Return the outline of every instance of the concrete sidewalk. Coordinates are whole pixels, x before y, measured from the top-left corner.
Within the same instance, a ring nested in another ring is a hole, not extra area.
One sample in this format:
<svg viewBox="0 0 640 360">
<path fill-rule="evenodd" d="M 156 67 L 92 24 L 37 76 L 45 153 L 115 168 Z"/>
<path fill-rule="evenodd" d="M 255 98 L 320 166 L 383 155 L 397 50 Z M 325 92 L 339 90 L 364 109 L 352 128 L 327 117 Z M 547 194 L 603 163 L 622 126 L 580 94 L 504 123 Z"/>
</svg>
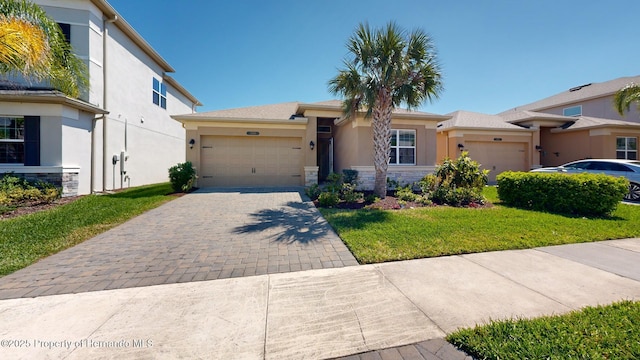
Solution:
<svg viewBox="0 0 640 360">
<path fill-rule="evenodd" d="M 0 358 L 20 359 L 43 358 L 83 359 L 88 358 L 204 358 L 229 359 L 322 359 L 344 356 L 442 338 L 451 331 L 496 319 L 522 316 L 527 317 L 563 313 L 589 305 L 606 304 L 625 299 L 640 299 L 640 239 L 629 239 L 526 250 L 484 253 L 330 269 L 326 269 L 144 287 L 6 300 L 0 301 Z"/>
</svg>

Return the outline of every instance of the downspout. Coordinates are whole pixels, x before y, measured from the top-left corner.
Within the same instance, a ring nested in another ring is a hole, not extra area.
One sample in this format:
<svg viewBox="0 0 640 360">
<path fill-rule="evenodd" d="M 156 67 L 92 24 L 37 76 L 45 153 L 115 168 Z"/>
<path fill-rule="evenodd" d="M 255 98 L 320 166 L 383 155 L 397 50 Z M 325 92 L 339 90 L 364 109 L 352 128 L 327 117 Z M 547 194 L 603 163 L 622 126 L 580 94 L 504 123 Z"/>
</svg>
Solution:
<svg viewBox="0 0 640 360">
<path fill-rule="evenodd" d="M 95 174 L 95 161 L 96 163 L 95 155 L 96 151 L 95 147 L 96 141 L 95 136 L 95 132 L 97 121 L 101 119 L 104 121 L 106 117 L 106 114 L 102 114 L 102 115 L 98 117 L 94 117 L 92 121 L 91 134 L 91 149 L 90 155 L 91 159 L 90 164 L 90 193 L 93 194 L 95 193 L 95 181 L 96 183 Z"/>
<path fill-rule="evenodd" d="M 108 94 L 107 57 L 107 43 L 109 35 L 108 29 L 108 25 L 117 21 L 118 19 L 117 15 L 114 15 L 112 19 L 105 19 L 103 22 L 103 65 L 102 63 L 103 71 L 103 107 L 106 111 L 108 108 Z M 102 130 L 103 130 L 102 138 L 103 164 L 103 172 L 102 191 L 106 192 L 107 174 L 107 168 L 109 161 L 109 157 L 107 151 L 107 142 L 108 138 L 107 133 L 107 118 L 106 114 L 103 118 Z"/>
</svg>

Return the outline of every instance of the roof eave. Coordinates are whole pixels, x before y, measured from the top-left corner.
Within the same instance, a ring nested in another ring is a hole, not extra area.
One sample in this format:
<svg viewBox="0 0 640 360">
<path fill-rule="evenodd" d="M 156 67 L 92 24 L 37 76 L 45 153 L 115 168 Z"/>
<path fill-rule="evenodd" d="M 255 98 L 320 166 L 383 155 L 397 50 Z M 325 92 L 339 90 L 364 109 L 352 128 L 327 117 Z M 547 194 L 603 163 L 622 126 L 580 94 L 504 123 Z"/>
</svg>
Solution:
<svg viewBox="0 0 640 360">
<path fill-rule="evenodd" d="M 221 117 L 216 118 L 210 117 L 200 117 L 194 114 L 196 116 L 188 115 L 174 115 L 170 117 L 182 123 L 193 122 L 207 123 L 224 122 L 246 123 L 275 124 L 308 124 L 308 118 L 284 119 L 259 119 L 243 118 Z"/>
<path fill-rule="evenodd" d="M 95 114 L 109 114 L 109 111 L 85 102 L 81 100 L 69 97 L 57 91 L 55 92 L 48 92 L 44 93 L 32 92 L 19 92 L 14 94 L 8 93 L 0 93 L 0 101 L 31 103 L 48 104 L 58 104 L 65 105 L 84 111 Z"/>
</svg>

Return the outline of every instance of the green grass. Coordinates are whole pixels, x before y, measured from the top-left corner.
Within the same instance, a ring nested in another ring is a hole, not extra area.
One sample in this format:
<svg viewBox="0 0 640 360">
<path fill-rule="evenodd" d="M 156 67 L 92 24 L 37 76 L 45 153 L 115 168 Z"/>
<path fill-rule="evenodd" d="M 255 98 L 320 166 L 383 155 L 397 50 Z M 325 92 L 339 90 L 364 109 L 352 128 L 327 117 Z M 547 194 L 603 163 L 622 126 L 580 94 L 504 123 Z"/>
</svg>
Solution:
<svg viewBox="0 0 640 360">
<path fill-rule="evenodd" d="M 516 320 L 496 321 L 488 325 L 456 331 L 447 337 L 449 341 L 477 359 L 627 359 L 640 359 L 640 329 L 637 325 L 640 321 L 640 302 L 624 301 L 607 306 L 591 307 L 559 316 L 544 317 L 531 320 L 522 319 Z"/>
<path fill-rule="evenodd" d="M 411 209 L 399 211 L 321 209 L 323 215 L 347 245 L 360 263 L 375 263 L 388 261 L 500 250 L 532 248 L 542 246 L 636 237 L 640 236 L 640 206 L 620 204 L 615 212 L 609 218 L 590 218 L 574 217 L 524 210 L 503 206 L 498 202 L 495 187 L 487 187 L 484 195 L 496 205 L 490 208 L 455 208 L 443 206 Z"/>
<path fill-rule="evenodd" d="M 27 266 L 40 259 L 75 245 L 118 225 L 142 213 L 158 206 L 172 199 L 168 194 L 172 193 L 171 186 L 167 183 L 134 188 L 111 195 L 93 195 L 84 197 L 73 202 L 53 209 L 11 219 L 0 221 L 0 275 L 5 275 Z"/>
</svg>

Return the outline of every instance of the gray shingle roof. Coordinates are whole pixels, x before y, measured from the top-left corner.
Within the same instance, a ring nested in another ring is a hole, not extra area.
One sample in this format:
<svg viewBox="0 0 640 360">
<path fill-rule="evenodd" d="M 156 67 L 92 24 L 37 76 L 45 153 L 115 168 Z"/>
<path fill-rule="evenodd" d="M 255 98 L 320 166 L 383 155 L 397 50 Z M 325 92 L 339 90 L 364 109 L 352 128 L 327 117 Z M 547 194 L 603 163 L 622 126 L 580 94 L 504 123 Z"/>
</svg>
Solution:
<svg viewBox="0 0 640 360">
<path fill-rule="evenodd" d="M 527 110 L 538 111 L 554 107 L 565 105 L 589 99 L 607 96 L 613 94 L 631 82 L 640 83 L 640 76 L 635 76 L 631 77 L 624 77 L 600 83 L 593 83 L 581 85 L 535 102 L 519 106 L 515 108 L 503 112 L 498 115 L 502 115 L 514 110 Z"/>
<path fill-rule="evenodd" d="M 529 130 L 522 127 L 508 123 L 501 116 L 465 111 L 457 111 L 446 115 L 453 117 L 451 119 L 438 123 L 438 131 L 441 131 L 454 128 L 498 130 L 516 130 L 518 131 Z"/>
<path fill-rule="evenodd" d="M 564 129 L 565 131 L 580 130 L 590 129 L 594 128 L 603 127 L 624 127 L 637 130 L 640 130 L 640 123 L 631 122 L 625 121 L 591 117 L 581 116 L 577 118 L 572 118 L 576 121 L 574 124 Z"/>
<path fill-rule="evenodd" d="M 179 116 L 182 118 L 188 118 L 193 120 L 214 118 L 219 119 L 239 119 L 272 120 L 284 120 L 289 119 L 292 115 L 296 113 L 299 103 L 297 102 L 287 102 L 283 103 L 248 107 L 219 110 L 197 113 L 190 114 Z"/>
<path fill-rule="evenodd" d="M 232 120 L 236 119 L 253 120 L 287 120 L 294 114 L 300 113 L 299 108 L 303 106 L 307 108 L 317 106 L 331 110 L 341 111 L 342 101 L 338 100 L 329 100 L 325 101 L 311 103 L 289 102 L 282 103 L 248 107 L 217 110 L 205 112 L 181 115 L 176 116 L 176 118 L 194 120 L 219 119 L 227 119 Z M 417 111 L 410 111 L 405 109 L 397 108 L 393 112 L 399 114 L 407 114 L 441 116 L 435 114 Z"/>
<path fill-rule="evenodd" d="M 551 120 L 568 121 L 572 121 L 576 118 L 566 116 L 537 112 L 524 110 L 524 111 L 515 110 L 511 110 L 498 115 L 505 121 L 511 123 L 517 123 L 522 121 L 533 120 Z"/>
</svg>

